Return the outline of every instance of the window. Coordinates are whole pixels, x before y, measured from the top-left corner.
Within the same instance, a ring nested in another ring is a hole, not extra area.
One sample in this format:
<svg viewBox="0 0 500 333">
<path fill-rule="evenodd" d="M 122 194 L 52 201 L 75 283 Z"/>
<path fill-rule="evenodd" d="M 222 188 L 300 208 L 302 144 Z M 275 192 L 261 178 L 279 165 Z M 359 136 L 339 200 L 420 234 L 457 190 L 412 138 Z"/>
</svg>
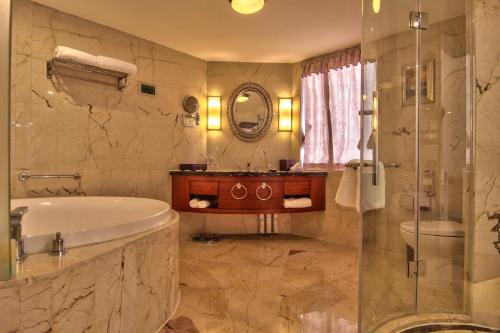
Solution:
<svg viewBox="0 0 500 333">
<path fill-rule="evenodd" d="M 301 83 L 301 133 L 302 137 L 301 158 L 303 163 L 307 165 L 316 165 L 323 166 L 344 164 L 353 159 L 359 159 L 360 132 L 361 88 L 361 66 L 359 62 L 353 65 L 348 65 L 337 68 L 331 68 L 321 73 L 313 73 L 303 76 Z M 366 78 L 364 91 L 373 91 L 375 79 L 375 63 L 369 63 L 364 66 Z M 372 110 L 371 98 L 367 98 L 365 104 L 365 110 Z M 364 137 L 366 148 L 371 131 L 368 125 L 368 130 Z"/>
</svg>

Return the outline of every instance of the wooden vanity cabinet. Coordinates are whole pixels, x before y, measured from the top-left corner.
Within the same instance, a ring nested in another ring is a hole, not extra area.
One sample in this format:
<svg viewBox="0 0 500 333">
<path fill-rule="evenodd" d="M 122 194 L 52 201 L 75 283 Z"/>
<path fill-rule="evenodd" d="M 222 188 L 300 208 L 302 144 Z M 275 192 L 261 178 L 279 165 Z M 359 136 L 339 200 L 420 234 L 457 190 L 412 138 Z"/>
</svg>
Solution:
<svg viewBox="0 0 500 333">
<path fill-rule="evenodd" d="M 249 176 L 205 174 L 198 175 L 188 172 L 172 172 L 172 207 L 178 211 L 189 212 L 235 214 L 284 213 L 320 211 L 325 209 L 325 192 L 326 174 L 300 175 L 275 175 L 271 176 L 263 175 Z M 312 207 L 284 209 L 283 200 L 290 197 L 309 197 L 312 202 Z M 193 198 L 199 198 L 211 201 L 211 208 L 190 208 L 189 201 Z"/>
</svg>

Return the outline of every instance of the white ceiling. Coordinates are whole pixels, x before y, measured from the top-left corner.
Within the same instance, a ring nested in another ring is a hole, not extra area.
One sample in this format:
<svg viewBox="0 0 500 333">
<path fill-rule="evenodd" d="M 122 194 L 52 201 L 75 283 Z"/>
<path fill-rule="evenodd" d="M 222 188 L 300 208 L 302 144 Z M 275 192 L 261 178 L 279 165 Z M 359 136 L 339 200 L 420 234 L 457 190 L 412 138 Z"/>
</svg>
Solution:
<svg viewBox="0 0 500 333">
<path fill-rule="evenodd" d="M 354 45 L 361 41 L 361 0 L 267 0 L 263 10 L 254 15 L 241 15 L 232 10 L 227 0 L 62 0 L 33 0 L 33 1 L 85 19 L 99 23 L 209 61 L 276 62 L 296 62 L 307 58 Z"/>
</svg>

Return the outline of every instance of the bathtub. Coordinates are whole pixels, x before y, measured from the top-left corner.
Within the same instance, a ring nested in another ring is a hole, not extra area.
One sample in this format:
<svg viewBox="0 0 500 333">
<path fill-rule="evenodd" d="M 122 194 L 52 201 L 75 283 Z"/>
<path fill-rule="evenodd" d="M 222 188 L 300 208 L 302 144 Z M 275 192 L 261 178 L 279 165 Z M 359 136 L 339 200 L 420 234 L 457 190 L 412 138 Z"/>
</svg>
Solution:
<svg viewBox="0 0 500 333">
<path fill-rule="evenodd" d="M 66 332 L 84 332 L 90 328 L 97 332 L 158 332 L 174 314 L 180 301 L 179 276 L 179 215 L 165 202 L 140 198 L 101 197 L 52 198 L 20 199 L 11 201 L 12 208 L 27 206 L 29 210 L 22 222 L 26 248 L 31 254 L 15 266 L 15 273 L 10 280 L 0 282 L 0 307 L 9 313 L 0 317 L 0 331 L 22 331 L 27 327 L 32 327 L 39 331 Z M 71 248 L 65 256 L 51 256 L 48 252 L 56 231 L 61 232 L 67 247 Z"/>
<path fill-rule="evenodd" d="M 47 252 L 51 249 L 52 241 L 55 237 L 55 232 L 60 232 L 67 248 L 77 247 L 122 238 L 163 226 L 173 221 L 172 214 L 169 204 L 154 199 L 123 197 L 55 197 L 49 198 L 11 199 L 11 209 L 23 206 L 28 206 L 28 212 L 22 219 L 22 234 L 25 241 L 25 250 L 28 254 L 33 253 Z"/>
</svg>

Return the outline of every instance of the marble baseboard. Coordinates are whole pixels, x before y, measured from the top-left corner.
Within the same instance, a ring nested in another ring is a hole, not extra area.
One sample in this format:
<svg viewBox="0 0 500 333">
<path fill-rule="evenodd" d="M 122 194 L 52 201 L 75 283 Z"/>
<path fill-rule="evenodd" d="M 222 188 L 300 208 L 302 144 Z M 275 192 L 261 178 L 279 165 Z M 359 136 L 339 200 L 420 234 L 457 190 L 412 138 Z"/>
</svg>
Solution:
<svg viewBox="0 0 500 333">
<path fill-rule="evenodd" d="M 0 284 L 0 303 L 3 313 L 0 317 L 0 331 L 5 332 L 17 331 L 30 332 L 156 332 L 175 311 L 180 295 L 179 288 L 178 221 L 165 227 L 135 237 L 72 249 L 65 258 L 69 264 L 64 267 L 55 269 L 51 272 L 39 271 L 40 275 L 32 275 L 27 267 L 20 278 Z M 34 261 L 58 260 L 45 254 L 37 254 L 29 257 Z M 84 253 L 90 254 L 85 259 Z"/>
</svg>

